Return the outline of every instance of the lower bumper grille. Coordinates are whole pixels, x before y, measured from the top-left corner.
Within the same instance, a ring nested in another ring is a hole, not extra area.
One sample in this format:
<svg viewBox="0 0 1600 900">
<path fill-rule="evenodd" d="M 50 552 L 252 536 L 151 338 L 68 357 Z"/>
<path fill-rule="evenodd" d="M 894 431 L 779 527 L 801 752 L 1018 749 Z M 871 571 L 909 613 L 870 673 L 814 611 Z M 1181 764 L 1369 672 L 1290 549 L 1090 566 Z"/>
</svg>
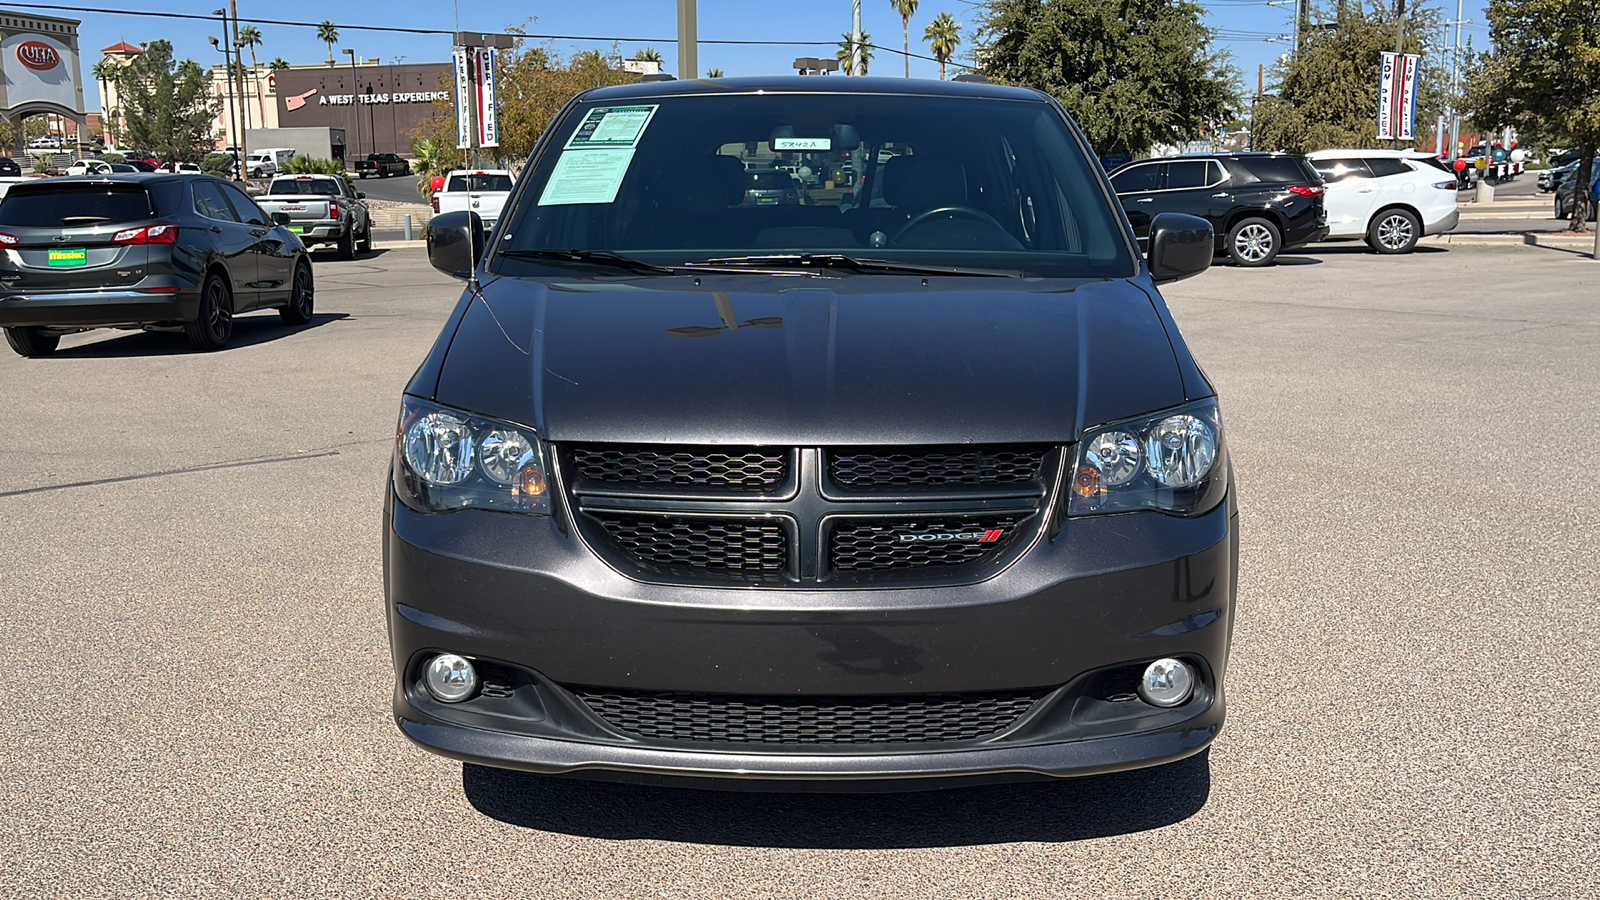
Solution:
<svg viewBox="0 0 1600 900">
<path fill-rule="evenodd" d="M 808 745 L 924 743 L 970 740 L 997 733 L 1011 725 L 1053 689 L 1047 688 L 1000 692 L 846 697 L 806 696 L 783 697 L 569 688 L 580 700 L 615 729 L 641 737 L 674 741 Z"/>
</svg>

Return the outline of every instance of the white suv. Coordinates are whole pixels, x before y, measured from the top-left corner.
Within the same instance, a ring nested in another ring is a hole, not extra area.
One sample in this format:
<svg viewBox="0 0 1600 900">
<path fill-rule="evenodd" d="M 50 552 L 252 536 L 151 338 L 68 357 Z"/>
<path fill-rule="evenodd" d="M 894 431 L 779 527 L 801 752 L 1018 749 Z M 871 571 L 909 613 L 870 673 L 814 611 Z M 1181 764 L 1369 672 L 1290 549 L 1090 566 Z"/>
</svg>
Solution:
<svg viewBox="0 0 1600 900">
<path fill-rule="evenodd" d="M 1377 253 L 1409 253 L 1422 236 L 1446 232 L 1455 227 L 1459 219 L 1456 175 L 1431 155 L 1415 151 L 1327 149 L 1306 154 L 1328 186 L 1324 199 L 1330 240 L 1363 238 Z"/>
</svg>

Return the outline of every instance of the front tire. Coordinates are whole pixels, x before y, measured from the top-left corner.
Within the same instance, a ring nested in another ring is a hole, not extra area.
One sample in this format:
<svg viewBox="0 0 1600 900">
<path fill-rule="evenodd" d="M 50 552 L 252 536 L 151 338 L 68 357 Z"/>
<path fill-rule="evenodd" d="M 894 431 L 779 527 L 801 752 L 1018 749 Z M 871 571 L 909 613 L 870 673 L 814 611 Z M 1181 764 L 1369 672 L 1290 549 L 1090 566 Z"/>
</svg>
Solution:
<svg viewBox="0 0 1600 900">
<path fill-rule="evenodd" d="M 185 323 L 184 328 L 187 339 L 194 349 L 206 352 L 216 351 L 224 347 L 231 336 L 232 328 L 232 302 L 231 291 L 223 278 L 214 273 L 207 276 L 201 290 L 201 298 L 196 320 Z"/>
<path fill-rule="evenodd" d="M 289 304 L 279 310 L 280 319 L 285 325 L 298 326 L 307 324 L 311 321 L 314 310 L 314 284 L 310 266 L 302 261 L 296 265 Z"/>
<path fill-rule="evenodd" d="M 1229 231 L 1227 237 L 1227 252 L 1236 265 L 1247 267 L 1261 267 L 1273 263 L 1281 248 L 1281 237 L 1277 227 L 1266 218 L 1250 217 L 1237 222 Z"/>
<path fill-rule="evenodd" d="M 35 358 L 47 356 L 55 352 L 59 344 L 60 335 L 50 333 L 41 328 L 31 327 L 6 327 L 5 331 L 6 341 L 18 355 L 29 358 Z"/>
<path fill-rule="evenodd" d="M 1408 253 L 1413 250 L 1421 236 L 1421 226 L 1416 216 L 1405 209 L 1389 209 L 1380 213 L 1369 225 L 1367 242 L 1372 249 L 1381 254 L 1397 254 Z"/>
</svg>

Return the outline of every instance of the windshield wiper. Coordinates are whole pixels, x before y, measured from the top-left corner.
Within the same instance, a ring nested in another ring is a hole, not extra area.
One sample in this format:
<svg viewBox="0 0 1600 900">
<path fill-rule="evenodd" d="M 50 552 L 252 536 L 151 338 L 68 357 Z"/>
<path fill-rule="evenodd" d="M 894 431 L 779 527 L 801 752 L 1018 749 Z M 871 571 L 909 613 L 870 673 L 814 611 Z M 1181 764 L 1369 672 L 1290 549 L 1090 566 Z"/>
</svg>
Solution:
<svg viewBox="0 0 1600 900">
<path fill-rule="evenodd" d="M 687 268 L 710 267 L 735 267 L 797 269 L 818 268 L 844 269 L 860 273 L 883 274 L 941 275 L 994 277 L 1020 277 L 1022 272 L 1010 270 L 934 266 L 858 257 L 834 253 L 799 253 L 718 258 L 687 264 Z"/>
<path fill-rule="evenodd" d="M 674 269 L 655 265 L 610 251 L 603 250 L 555 249 L 532 249 L 510 248 L 499 250 L 500 254 L 511 258 L 558 262 L 574 262 L 609 268 L 615 268 L 642 274 L 677 274 Z"/>
</svg>

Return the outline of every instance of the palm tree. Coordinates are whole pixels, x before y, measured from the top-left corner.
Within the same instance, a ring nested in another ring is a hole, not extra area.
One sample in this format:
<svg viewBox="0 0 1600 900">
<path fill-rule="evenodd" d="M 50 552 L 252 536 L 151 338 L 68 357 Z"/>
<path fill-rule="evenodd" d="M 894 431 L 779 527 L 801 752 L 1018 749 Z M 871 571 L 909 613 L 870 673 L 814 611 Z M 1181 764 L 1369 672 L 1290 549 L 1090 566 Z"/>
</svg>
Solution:
<svg viewBox="0 0 1600 900">
<path fill-rule="evenodd" d="M 710 79 L 716 79 L 725 77 L 723 69 L 717 68 L 712 68 L 707 70 L 706 77 Z"/>
<path fill-rule="evenodd" d="M 649 61 L 659 63 L 663 61 L 662 55 L 656 49 L 647 47 L 636 52 L 633 58 L 640 61 Z"/>
<path fill-rule="evenodd" d="M 335 62 L 333 48 L 339 41 L 339 32 L 333 22 L 325 19 L 317 28 L 317 38 L 327 44 L 329 49 L 329 65 L 333 66 Z"/>
<path fill-rule="evenodd" d="M 863 30 L 859 47 L 855 46 L 851 33 L 843 33 L 836 57 L 846 75 L 867 75 L 872 55 L 870 34 Z M 859 61 L 859 72 L 856 65 Z"/>
<path fill-rule="evenodd" d="M 890 0 L 892 6 L 901 16 L 903 24 L 903 39 L 905 54 L 905 77 L 910 78 L 909 65 L 910 56 L 909 51 L 909 20 L 916 13 L 920 0 Z"/>
<path fill-rule="evenodd" d="M 274 72 L 289 69 L 291 64 L 280 56 L 275 58 L 268 64 L 268 68 Z"/>
<path fill-rule="evenodd" d="M 251 74 L 258 100 L 258 110 L 260 122 L 265 123 L 264 101 L 264 94 L 258 77 L 259 65 L 256 53 L 256 47 L 262 44 L 262 37 L 259 31 L 255 26 L 247 24 L 239 28 L 237 34 L 237 41 L 239 45 L 249 47 L 252 59 Z"/>
<path fill-rule="evenodd" d="M 112 145 L 116 146 L 115 122 L 116 114 L 115 110 L 107 106 L 107 100 L 109 95 L 108 84 L 115 81 L 121 67 L 109 58 L 104 58 L 92 67 L 92 74 L 100 84 L 103 123 L 108 133 L 108 139 Z"/>
<path fill-rule="evenodd" d="M 961 25 L 947 12 L 940 12 L 933 22 L 928 25 L 924 33 L 924 39 L 930 43 L 931 52 L 938 61 L 940 68 L 940 79 L 944 81 L 946 62 L 954 53 L 961 40 L 960 33 Z"/>
</svg>

